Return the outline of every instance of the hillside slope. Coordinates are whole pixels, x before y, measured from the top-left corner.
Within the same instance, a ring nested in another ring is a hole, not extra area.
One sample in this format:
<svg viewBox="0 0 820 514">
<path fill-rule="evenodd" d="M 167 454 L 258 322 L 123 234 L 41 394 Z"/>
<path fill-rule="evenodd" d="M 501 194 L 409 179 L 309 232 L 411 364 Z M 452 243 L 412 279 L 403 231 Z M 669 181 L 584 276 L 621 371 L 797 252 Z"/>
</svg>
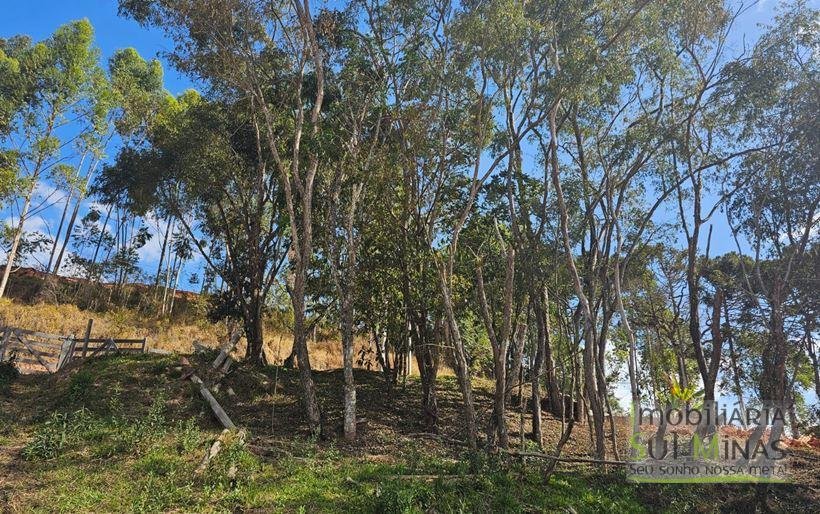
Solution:
<svg viewBox="0 0 820 514">
<path fill-rule="evenodd" d="M 67 373 L 6 378 L 0 390 L 0 508 L 3 512 L 56 511 L 68 512 L 267 511 L 442 512 L 656 512 L 748 511 L 755 491 L 751 486 L 639 485 L 626 482 L 622 473 L 566 464 L 545 484 L 540 464 L 468 452 L 459 445 L 458 390 L 454 381 L 446 377 L 440 382 L 441 435 L 422 435 L 419 419 L 419 384 L 412 378 L 387 395 L 378 373 L 357 371 L 361 425 L 359 442 L 350 446 L 340 439 L 342 379 L 338 370 L 315 374 L 330 433 L 325 441 L 310 441 L 304 426 L 296 393 L 297 372 L 273 367 L 257 370 L 238 367 L 223 379 L 215 395 L 246 435 L 244 445 L 237 432 L 227 436 L 224 448 L 201 475 L 194 471 L 221 430 L 174 356 L 140 355 L 97 358 Z M 786 485 L 774 489 L 773 504 L 789 511 L 816 505 L 816 489 Z M 482 418 L 490 411 L 490 391 L 486 384 L 476 383 L 477 400 Z M 567 451 L 580 455 L 585 452 L 585 427 L 581 427 Z M 198 374 L 207 380 L 207 363 L 213 355 L 190 356 Z M 545 433 L 554 439 L 560 421 L 547 417 Z M 511 440 L 518 442 L 518 415 L 510 414 Z"/>
<path fill-rule="evenodd" d="M 147 337 L 148 348 L 186 354 L 194 350 L 194 342 L 206 347 L 217 348 L 227 339 L 227 329 L 224 323 L 212 323 L 203 316 L 191 315 L 168 317 L 152 317 L 133 309 L 125 308 L 111 308 L 105 311 L 83 310 L 72 304 L 30 303 L 17 300 L 0 299 L 0 326 L 10 326 L 60 335 L 73 335 L 80 338 L 85 332 L 88 319 L 94 318 L 92 337 L 135 338 Z M 335 335 L 318 332 L 318 337 L 309 341 L 310 354 L 312 366 L 318 370 L 338 369 L 342 366 L 341 342 Z M 270 363 L 281 363 L 290 353 L 293 337 L 268 323 L 265 334 L 267 355 Z M 237 347 L 236 356 L 241 357 L 245 349 L 243 337 Z M 368 343 L 362 339 L 357 339 L 356 351 Z"/>
</svg>

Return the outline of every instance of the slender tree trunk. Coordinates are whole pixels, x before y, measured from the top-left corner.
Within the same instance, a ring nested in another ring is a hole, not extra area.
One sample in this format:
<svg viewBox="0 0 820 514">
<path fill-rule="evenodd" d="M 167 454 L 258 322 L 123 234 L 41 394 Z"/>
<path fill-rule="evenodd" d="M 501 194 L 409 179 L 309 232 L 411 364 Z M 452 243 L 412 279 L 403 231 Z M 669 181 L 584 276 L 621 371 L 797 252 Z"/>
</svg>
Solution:
<svg viewBox="0 0 820 514">
<path fill-rule="evenodd" d="M 440 289 L 442 294 L 443 303 L 447 321 L 447 337 L 453 349 L 453 354 L 455 368 L 463 401 L 463 407 L 464 427 L 467 433 L 467 443 L 471 449 L 477 448 L 477 436 L 476 419 L 471 380 L 464 346 L 456 319 L 454 307 L 449 286 L 443 270 L 439 269 L 438 272 Z"/>
<path fill-rule="evenodd" d="M 511 353 L 512 360 L 509 372 L 507 375 L 507 383 L 505 389 L 505 403 L 512 406 L 512 393 L 516 386 L 520 372 L 522 368 L 525 345 L 525 340 L 527 329 L 527 325 L 521 324 L 514 331 L 515 336 L 511 339 L 514 343 Z M 523 401 L 523 394 L 519 386 L 519 401 Z"/>
<path fill-rule="evenodd" d="M 70 240 L 74 224 L 75 224 L 79 209 L 83 198 L 82 194 L 79 194 L 75 204 L 65 232 L 63 243 L 57 257 L 53 270 L 53 275 L 58 277 L 65 252 Z"/>
<path fill-rule="evenodd" d="M 293 351 L 297 359 L 299 371 L 302 402 L 308 418 L 308 423 L 312 436 L 319 437 L 323 436 L 323 431 L 320 408 L 317 399 L 315 385 L 313 379 L 307 344 L 307 329 L 304 300 L 305 296 L 305 284 L 307 272 L 305 260 L 301 257 L 296 265 L 297 269 L 294 278 L 294 285 L 291 297 L 294 310 L 294 336 Z"/>
<path fill-rule="evenodd" d="M 555 105 L 549 114 L 550 134 L 550 161 L 552 181 L 556 194 L 560 217 L 560 227 L 564 249 L 571 274 L 575 291 L 580 303 L 584 326 L 583 334 L 584 342 L 583 362 L 585 394 L 592 412 L 596 458 L 604 459 L 606 452 L 604 429 L 604 412 L 597 385 L 594 330 L 590 305 L 580 281 L 580 277 L 573 257 L 568 225 L 568 212 L 560 182 L 557 151 L 557 128 L 556 117 L 558 105 Z"/>
<path fill-rule="evenodd" d="M 820 361 L 817 354 L 812 337 L 811 329 L 807 329 L 805 337 L 807 350 L 811 361 L 814 373 L 814 384 L 816 397 L 820 399 Z"/>
<path fill-rule="evenodd" d="M 769 299 L 771 312 L 769 318 L 769 342 L 764 347 L 762 354 L 762 370 L 761 375 L 760 398 L 763 402 L 771 402 L 776 404 L 783 405 L 786 394 L 786 376 L 785 369 L 787 353 L 787 341 L 784 328 L 784 318 L 782 312 L 782 283 L 772 284 L 772 292 Z"/>
<path fill-rule="evenodd" d="M 537 337 L 531 373 L 531 394 L 532 416 L 532 426 L 533 438 L 539 448 L 543 448 L 543 440 L 541 412 L 541 393 L 540 384 L 543 371 L 546 341 L 545 328 L 540 307 L 535 305 L 540 302 L 537 293 L 533 300 L 533 314 L 536 321 L 537 333 Z"/>
<path fill-rule="evenodd" d="M 247 345 L 245 358 L 250 362 L 255 365 L 261 366 L 266 364 L 264 350 L 264 328 L 262 310 L 262 301 L 260 297 L 260 293 L 256 292 L 252 297 L 245 308 L 244 325 Z"/>
<path fill-rule="evenodd" d="M 171 295 L 170 304 L 168 310 L 169 317 L 173 314 L 176 296 L 178 289 L 179 280 L 181 273 L 181 271 L 184 266 L 184 259 L 180 259 L 176 270 L 174 284 L 173 289 Z"/>
<path fill-rule="evenodd" d="M 417 322 L 412 324 L 411 337 L 413 338 L 416 358 L 422 385 L 422 412 L 426 431 L 438 433 L 438 405 L 435 385 L 437 377 L 438 365 L 438 347 L 442 329 L 439 323 L 434 332 L 432 341 L 429 337 L 429 332 L 424 325 L 419 327 L 419 323 L 427 323 L 422 316 Z"/>
<path fill-rule="evenodd" d="M 25 197 L 23 206 L 20 213 L 20 217 L 17 225 L 11 247 L 7 255 L 7 262 L 4 269 L 2 279 L 0 282 L 0 299 L 4 296 L 8 282 L 9 276 L 15 260 L 23 232 L 24 226 L 31 203 L 34 185 Z"/>
<path fill-rule="evenodd" d="M 730 322 L 728 306 L 728 302 L 724 302 L 724 316 L 728 329 L 727 336 L 729 353 L 735 394 L 738 400 L 738 407 L 740 411 L 742 428 L 746 429 L 746 410 L 743 390 L 740 377 L 740 369 L 737 362 L 737 357 L 734 345 L 734 336 Z"/>
<path fill-rule="evenodd" d="M 353 370 L 354 348 L 354 311 L 352 294 L 347 284 L 342 299 L 342 307 L 341 311 L 344 378 L 344 433 L 345 439 L 352 442 L 356 440 L 356 391 Z"/>
<path fill-rule="evenodd" d="M 494 323 L 485 292 L 482 264 L 476 266 L 477 290 L 481 314 L 492 346 L 495 388 L 494 395 L 493 413 L 488 425 L 487 438 L 489 449 L 495 449 L 496 442 L 503 448 L 508 448 L 508 437 L 505 412 L 508 398 L 507 357 L 510 340 L 512 335 L 512 310 L 515 256 L 514 248 L 510 245 L 506 250 L 506 263 L 503 302 L 503 318 L 501 332 L 497 333 L 494 327 Z"/>
<path fill-rule="evenodd" d="M 59 240 L 64 224 L 74 191 L 72 187 L 66 197 L 66 203 L 62 212 L 56 235 L 55 236 L 53 245 L 50 254 L 48 264 L 45 271 L 47 274 L 51 273 L 52 266 L 56 251 L 59 245 Z"/>
<path fill-rule="evenodd" d="M 59 275 L 61 264 L 67 247 L 70 241 L 71 234 L 78 215 L 81 204 L 84 198 L 84 193 L 99 162 L 97 159 L 91 165 L 85 178 L 83 188 L 78 191 L 76 200 L 66 231 L 61 249 L 57 257 L 53 272 L 54 276 Z M 83 165 L 81 160 L 80 167 Z M 68 200 L 66 206 L 68 208 Z M 65 212 L 64 210 L 63 216 L 65 216 Z M 56 247 L 56 240 L 55 242 L 55 249 Z M 69 195 L 69 200 L 71 196 Z"/>
<path fill-rule="evenodd" d="M 172 277 L 175 269 L 178 258 L 178 254 L 175 254 L 173 261 L 168 263 L 169 264 L 166 269 L 166 274 L 163 294 L 160 312 L 161 316 L 166 313 L 166 309 L 168 296 L 168 292 L 171 286 Z M 168 257 L 170 262 L 170 251 Z"/>
<path fill-rule="evenodd" d="M 174 220 L 174 216 L 169 216 L 167 221 L 166 228 L 161 247 L 161 252 L 158 260 L 158 264 L 154 284 L 154 299 L 156 299 L 157 290 L 161 280 L 161 274 L 164 258 L 165 260 L 166 251 L 170 235 L 173 229 L 172 224 Z M 203 281 L 203 287 L 204 285 L 204 279 Z"/>
<path fill-rule="evenodd" d="M 103 224 L 101 228 L 100 235 L 95 246 L 95 250 L 93 254 L 91 263 L 92 267 L 96 264 L 98 255 L 104 238 L 106 233 L 107 227 L 108 222 L 113 209 L 113 204 L 111 204 L 108 209 Z"/>
</svg>

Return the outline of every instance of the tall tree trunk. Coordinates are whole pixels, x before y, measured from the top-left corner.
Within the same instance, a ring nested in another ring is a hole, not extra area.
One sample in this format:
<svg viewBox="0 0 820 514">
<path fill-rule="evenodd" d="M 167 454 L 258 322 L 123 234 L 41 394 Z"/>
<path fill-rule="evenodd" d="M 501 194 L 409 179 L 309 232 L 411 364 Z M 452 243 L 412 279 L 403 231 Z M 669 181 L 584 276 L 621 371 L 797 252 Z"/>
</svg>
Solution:
<svg viewBox="0 0 820 514">
<path fill-rule="evenodd" d="M 507 364 L 507 357 L 510 340 L 512 335 L 512 313 L 513 291 L 515 268 L 515 252 L 511 244 L 506 249 L 506 262 L 503 301 L 503 319 L 500 333 L 496 332 L 493 319 L 486 296 L 482 266 L 480 262 L 476 265 L 477 291 L 481 314 L 492 346 L 495 388 L 494 395 L 493 413 L 488 424 L 487 438 L 489 450 L 495 448 L 496 442 L 502 448 L 508 448 L 508 437 L 505 413 L 508 395 Z"/>
<path fill-rule="evenodd" d="M 294 310 L 294 334 L 293 351 L 298 363 L 302 403 L 308 418 L 309 428 L 313 437 L 322 437 L 323 431 L 321 413 L 316 394 L 315 384 L 312 378 L 312 373 L 307 344 L 308 328 L 306 321 L 305 306 L 305 296 L 307 268 L 304 259 L 300 258 L 296 265 L 297 269 L 294 278 L 294 285 L 291 297 Z"/>
<path fill-rule="evenodd" d="M 523 367 L 523 358 L 525 347 L 525 340 L 528 327 L 524 324 L 518 324 L 516 328 L 513 332 L 514 336 L 510 339 L 514 344 L 510 350 L 511 358 L 510 369 L 506 376 L 507 381 L 505 389 L 505 403 L 512 406 L 512 395 L 517 383 L 519 387 L 519 401 L 523 401 L 523 393 L 520 388 L 519 379 L 520 372 Z"/>
<path fill-rule="evenodd" d="M 786 376 L 785 369 L 787 353 L 787 340 L 784 328 L 784 319 L 782 311 L 782 283 L 772 284 L 772 291 L 769 299 L 771 312 L 769 318 L 769 339 L 768 344 L 764 346 L 762 354 L 762 366 L 760 392 L 760 398 L 764 403 L 768 402 L 783 405 L 786 391 Z"/>
<path fill-rule="evenodd" d="M 546 341 L 545 329 L 540 304 L 539 294 L 535 294 L 532 303 L 533 314 L 536 321 L 537 337 L 531 373 L 531 394 L 532 416 L 532 428 L 533 438 L 539 448 L 543 448 L 543 440 L 541 412 L 541 394 L 540 383 L 543 372 Z"/>
<path fill-rule="evenodd" d="M 71 234 L 78 215 L 81 204 L 84 198 L 84 193 L 100 160 L 94 160 L 92 163 L 84 180 L 84 185 L 77 193 L 77 199 L 72 212 L 66 231 L 61 249 L 57 257 L 53 272 L 55 276 L 59 274 L 62 261 L 67 247 L 70 241 Z M 82 160 L 79 166 L 82 167 Z M 68 208 L 68 200 L 66 206 Z M 66 214 L 64 210 L 63 216 Z M 55 247 L 56 249 L 56 240 Z"/>
<path fill-rule="evenodd" d="M 76 221 L 81 203 L 83 199 L 83 195 L 79 193 L 65 232 L 64 239 L 59 252 L 52 272 L 54 276 L 59 275 L 60 270 L 64 256 L 72 234 L 73 227 Z"/>
<path fill-rule="evenodd" d="M 728 302 L 724 302 L 724 317 L 728 329 L 726 336 L 728 343 L 729 354 L 735 395 L 737 396 L 741 419 L 741 424 L 744 429 L 747 429 L 746 418 L 746 411 L 743 388 L 741 384 L 740 369 L 737 362 L 737 357 L 734 345 L 734 334 L 731 328 L 728 306 Z"/>
<path fill-rule="evenodd" d="M 814 384 L 816 397 L 820 399 L 820 363 L 814 343 L 811 330 L 807 328 L 805 336 L 806 346 L 812 365 L 814 373 Z"/>
<path fill-rule="evenodd" d="M 178 290 L 178 286 L 182 268 L 184 267 L 185 261 L 184 259 L 180 259 L 176 270 L 173 289 L 171 295 L 170 300 L 170 304 L 168 310 L 168 315 L 171 316 L 172 315 L 175 304 L 176 295 Z"/>
<path fill-rule="evenodd" d="M 441 322 L 438 322 L 431 338 L 426 326 L 426 316 L 419 316 L 416 322 L 412 322 L 411 334 L 422 385 L 422 413 L 426 431 L 438 433 L 438 409 L 436 389 L 436 383 L 438 368 L 438 348 L 443 337 Z M 419 325 L 425 323 L 424 327 Z"/>
<path fill-rule="evenodd" d="M 62 212 L 59 224 L 58 225 L 57 233 L 55 234 L 54 243 L 51 250 L 48 263 L 45 272 L 50 275 L 56 251 L 59 245 L 59 240 L 70 205 L 74 190 L 71 188 L 66 198 L 66 203 Z"/>
<path fill-rule="evenodd" d="M 356 392 L 353 371 L 354 347 L 354 313 L 352 293 L 349 289 L 349 283 L 344 289 L 341 312 L 344 379 L 344 433 L 345 439 L 352 442 L 356 440 Z"/>
<path fill-rule="evenodd" d="M 165 233 L 163 237 L 163 241 L 161 246 L 161 250 L 158 262 L 157 270 L 154 283 L 154 298 L 156 298 L 157 290 L 161 280 L 161 274 L 163 263 L 165 259 L 166 251 L 171 232 L 172 232 L 173 228 L 172 224 L 174 220 L 174 216 L 169 216 L 167 221 Z M 203 287 L 204 285 L 204 279 L 203 281 Z"/>
<path fill-rule="evenodd" d="M 438 273 L 440 289 L 442 294 L 443 303 L 447 321 L 447 338 L 453 349 L 454 364 L 463 401 L 463 409 L 464 427 L 466 431 L 468 446 L 473 449 L 477 448 L 477 438 L 476 417 L 469 368 L 466 357 L 466 352 L 456 319 L 454 307 L 449 286 L 443 270 L 439 268 Z"/>
<path fill-rule="evenodd" d="M 113 204 L 111 204 L 108 209 L 101 228 L 99 238 L 98 238 L 95 246 L 95 250 L 93 254 L 91 263 L 92 267 L 96 264 L 100 249 L 106 233 L 108 222 L 110 218 L 113 208 Z"/>
<path fill-rule="evenodd" d="M 8 282 L 9 277 L 17 252 L 23 232 L 24 226 L 31 203 L 31 199 L 36 185 L 36 180 L 25 197 L 23 206 L 20 212 L 20 217 L 14 235 L 11 247 L 7 255 L 7 262 L 5 266 L 2 278 L 0 282 L 0 299 L 4 296 Z"/>
<path fill-rule="evenodd" d="M 568 210 L 565 202 L 559 175 L 557 148 L 557 129 L 556 116 L 558 108 L 557 103 L 549 113 L 550 137 L 550 162 L 552 182 L 555 190 L 560 217 L 560 227 L 565 254 L 573 282 L 573 286 L 580 303 L 584 326 L 583 334 L 584 344 L 583 360 L 585 393 L 592 415 L 596 458 L 604 459 L 606 452 L 604 429 L 604 412 L 597 385 L 594 329 L 591 310 L 589 302 L 581 284 L 580 277 L 573 257 L 568 225 Z"/>
</svg>

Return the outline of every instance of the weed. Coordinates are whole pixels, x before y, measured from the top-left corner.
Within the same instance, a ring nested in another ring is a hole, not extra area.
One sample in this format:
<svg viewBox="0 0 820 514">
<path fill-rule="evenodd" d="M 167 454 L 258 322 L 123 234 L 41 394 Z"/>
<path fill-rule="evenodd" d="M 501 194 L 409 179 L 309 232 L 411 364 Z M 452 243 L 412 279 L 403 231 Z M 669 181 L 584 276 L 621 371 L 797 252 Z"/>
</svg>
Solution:
<svg viewBox="0 0 820 514">
<path fill-rule="evenodd" d="M 194 450 L 200 445 L 202 438 L 201 432 L 194 418 L 189 418 L 183 422 L 181 420 L 177 422 L 174 431 L 177 435 L 177 450 L 179 454 L 188 453 Z"/>
<path fill-rule="evenodd" d="M 94 376 L 89 370 L 81 369 L 72 376 L 69 382 L 67 395 L 69 402 L 76 404 L 83 403 L 88 399 L 90 387 L 94 384 Z"/>
<path fill-rule="evenodd" d="M 53 413 L 51 417 L 38 429 L 33 438 L 24 448 L 22 453 L 24 458 L 28 460 L 45 459 L 50 459 L 56 456 L 62 449 L 68 441 L 68 415 L 61 413 Z"/>
</svg>

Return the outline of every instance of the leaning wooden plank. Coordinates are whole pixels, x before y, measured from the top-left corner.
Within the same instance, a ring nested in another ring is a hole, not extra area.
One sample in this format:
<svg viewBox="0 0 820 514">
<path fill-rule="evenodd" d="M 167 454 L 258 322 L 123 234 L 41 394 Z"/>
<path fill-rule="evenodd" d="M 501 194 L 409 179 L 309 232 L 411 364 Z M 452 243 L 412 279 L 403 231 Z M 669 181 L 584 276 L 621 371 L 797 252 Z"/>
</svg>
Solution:
<svg viewBox="0 0 820 514">
<path fill-rule="evenodd" d="M 118 338 L 103 337 L 99 338 L 88 338 L 89 343 L 104 343 L 113 340 L 117 345 L 121 344 L 136 345 L 141 345 L 144 339 L 126 338 Z"/>
<path fill-rule="evenodd" d="M 38 351 L 32 348 L 24 338 L 18 335 L 17 334 L 16 338 L 19 342 L 23 344 L 30 353 L 35 356 L 42 366 L 46 368 L 47 371 L 53 372 L 52 367 L 43 359 Z"/>
<path fill-rule="evenodd" d="M 62 348 L 62 344 L 57 344 L 50 342 L 43 342 L 30 339 L 26 338 L 27 343 L 33 348 L 37 349 L 41 354 L 48 354 L 56 356 L 61 352 Z"/>
<path fill-rule="evenodd" d="M 87 357 L 94 357 L 99 354 L 105 351 L 109 348 L 109 343 L 105 343 L 97 348 Z"/>
<path fill-rule="evenodd" d="M 73 337 L 70 337 L 64 341 L 57 364 L 57 370 L 61 369 L 70 361 L 72 354 L 74 350 L 74 341 Z"/>
<path fill-rule="evenodd" d="M 241 336 L 241 331 L 235 330 L 229 339 L 226 343 L 221 349 L 219 354 L 212 364 L 212 369 L 218 369 L 228 357 L 237 345 L 239 340 Z"/>
<path fill-rule="evenodd" d="M 192 374 L 189 379 L 198 385 L 199 385 L 200 393 L 209 404 L 213 412 L 225 428 L 230 429 L 236 428 L 236 427 L 227 414 L 212 394 L 207 388 L 201 379 L 197 376 Z"/>
</svg>

